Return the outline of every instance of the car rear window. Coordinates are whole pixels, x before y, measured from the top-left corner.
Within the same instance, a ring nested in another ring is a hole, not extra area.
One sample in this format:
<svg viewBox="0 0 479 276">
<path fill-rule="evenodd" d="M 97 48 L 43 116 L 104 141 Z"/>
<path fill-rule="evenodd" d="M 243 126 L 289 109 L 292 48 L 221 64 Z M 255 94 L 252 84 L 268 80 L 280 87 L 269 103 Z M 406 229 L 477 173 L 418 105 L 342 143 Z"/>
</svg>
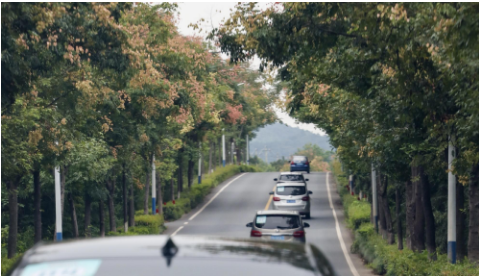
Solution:
<svg viewBox="0 0 479 276">
<path fill-rule="evenodd" d="M 293 159 L 294 162 L 303 162 L 307 161 L 307 158 L 303 156 L 294 156 Z"/>
<path fill-rule="evenodd" d="M 305 186 L 277 186 L 276 189 L 276 194 L 279 195 L 302 195 L 306 194 L 306 190 Z"/>
<path fill-rule="evenodd" d="M 263 229 L 292 229 L 299 228 L 300 225 L 299 216 L 293 215 L 258 215 L 255 220 L 255 227 Z"/>
<path fill-rule="evenodd" d="M 281 175 L 279 180 L 286 181 L 302 181 L 304 180 L 303 175 L 299 175 L 300 174 L 296 175 Z"/>
</svg>

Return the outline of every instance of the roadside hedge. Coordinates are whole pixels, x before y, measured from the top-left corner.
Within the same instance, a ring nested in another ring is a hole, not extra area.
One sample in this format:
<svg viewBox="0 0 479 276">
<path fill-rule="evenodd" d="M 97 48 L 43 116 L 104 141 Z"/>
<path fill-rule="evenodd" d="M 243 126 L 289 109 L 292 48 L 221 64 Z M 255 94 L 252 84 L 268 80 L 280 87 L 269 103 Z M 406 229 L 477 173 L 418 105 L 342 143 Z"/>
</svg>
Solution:
<svg viewBox="0 0 479 276">
<path fill-rule="evenodd" d="M 172 201 L 167 202 L 163 207 L 163 214 L 166 221 L 170 221 L 178 219 L 184 214 L 198 206 L 211 191 L 215 187 L 229 178 L 241 172 L 257 172 L 256 167 L 244 165 L 239 166 L 233 165 L 229 165 L 227 166 L 218 168 L 212 173 L 207 175 L 202 179 L 202 183 L 200 184 L 195 183 L 189 191 L 185 191 L 181 194 L 181 198 L 176 200 L 174 205 Z"/>
<path fill-rule="evenodd" d="M 332 166 L 334 175 L 345 212 L 348 227 L 354 230 L 354 241 L 351 250 L 352 252 L 359 253 L 368 265 L 376 274 L 391 276 L 407 275 L 412 276 L 434 276 L 438 275 L 447 276 L 475 276 L 479 275 L 479 267 L 465 260 L 454 265 L 448 262 L 446 254 L 438 254 L 437 261 L 429 261 L 427 251 L 419 252 L 414 252 L 409 249 L 398 250 L 396 244 L 390 245 L 379 235 L 376 232 L 373 225 L 370 221 L 371 204 L 365 200 L 358 201 L 356 196 L 351 196 L 347 189 L 348 181 L 346 177 L 341 171 L 340 163 L 334 159 Z"/>
</svg>

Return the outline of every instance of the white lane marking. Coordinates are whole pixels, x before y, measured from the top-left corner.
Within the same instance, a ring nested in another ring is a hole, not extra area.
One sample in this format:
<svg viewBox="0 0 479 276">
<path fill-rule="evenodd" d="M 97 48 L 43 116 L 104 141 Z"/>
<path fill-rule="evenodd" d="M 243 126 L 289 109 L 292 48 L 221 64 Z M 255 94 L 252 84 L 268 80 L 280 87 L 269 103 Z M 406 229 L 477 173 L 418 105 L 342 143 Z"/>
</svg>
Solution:
<svg viewBox="0 0 479 276">
<path fill-rule="evenodd" d="M 345 242 L 344 242 L 335 210 L 333 205 L 329 184 L 329 172 L 327 172 L 326 178 L 326 182 L 327 188 L 330 207 L 332 210 L 335 221 L 337 235 L 340 242 L 341 248 L 350 269 L 350 270 L 354 276 L 360 276 L 355 267 L 346 248 Z"/>
<path fill-rule="evenodd" d="M 218 195 L 232 183 L 236 180 L 238 179 L 246 173 L 243 173 L 232 180 L 228 183 L 221 189 L 216 193 L 214 197 L 213 197 L 199 210 L 193 216 L 189 218 L 189 221 L 193 220 L 193 219 L 203 211 Z"/>
<path fill-rule="evenodd" d="M 171 234 L 171 237 L 175 236 L 177 233 L 178 232 L 182 229 L 183 229 L 184 226 L 182 226 L 178 228 L 175 232 Z"/>
<path fill-rule="evenodd" d="M 184 222 L 185 225 L 189 224 L 187 223 L 189 222 Z"/>
</svg>

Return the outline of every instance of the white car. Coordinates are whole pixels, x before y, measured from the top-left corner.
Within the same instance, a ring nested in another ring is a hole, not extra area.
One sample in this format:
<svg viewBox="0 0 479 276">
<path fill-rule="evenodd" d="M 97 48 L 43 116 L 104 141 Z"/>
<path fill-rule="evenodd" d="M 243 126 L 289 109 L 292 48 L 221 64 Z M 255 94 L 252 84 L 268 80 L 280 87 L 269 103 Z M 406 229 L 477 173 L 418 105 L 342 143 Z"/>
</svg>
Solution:
<svg viewBox="0 0 479 276">
<path fill-rule="evenodd" d="M 274 178 L 274 181 L 281 182 L 305 182 L 310 180 L 306 178 L 304 178 L 303 173 L 299 172 L 281 172 L 279 178 Z"/>
<path fill-rule="evenodd" d="M 310 218 L 310 212 L 311 206 L 310 201 L 310 197 L 309 195 L 313 193 L 307 190 L 307 185 L 303 182 L 281 182 L 276 184 L 274 191 L 270 192 L 271 195 L 273 195 L 273 210 L 296 211 L 308 219 Z"/>
</svg>

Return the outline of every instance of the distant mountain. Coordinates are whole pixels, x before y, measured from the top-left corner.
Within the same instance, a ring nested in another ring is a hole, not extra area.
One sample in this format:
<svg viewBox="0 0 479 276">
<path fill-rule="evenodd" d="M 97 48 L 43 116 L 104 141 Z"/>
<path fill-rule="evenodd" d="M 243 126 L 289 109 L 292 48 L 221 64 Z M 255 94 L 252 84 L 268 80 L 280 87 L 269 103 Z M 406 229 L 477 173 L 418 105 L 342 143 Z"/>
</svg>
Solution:
<svg viewBox="0 0 479 276">
<path fill-rule="evenodd" d="M 274 161 L 283 157 L 287 159 L 299 149 L 308 143 L 315 144 L 326 150 L 331 150 L 331 147 L 329 143 L 329 137 L 316 134 L 301 129 L 288 126 L 280 123 L 275 123 L 275 124 L 264 126 L 266 127 L 260 129 L 256 132 L 256 136 L 250 143 L 250 155 L 254 157 L 255 153 L 266 162 L 264 151 L 261 152 L 265 147 L 269 149 L 268 156 L 268 162 Z"/>
</svg>

